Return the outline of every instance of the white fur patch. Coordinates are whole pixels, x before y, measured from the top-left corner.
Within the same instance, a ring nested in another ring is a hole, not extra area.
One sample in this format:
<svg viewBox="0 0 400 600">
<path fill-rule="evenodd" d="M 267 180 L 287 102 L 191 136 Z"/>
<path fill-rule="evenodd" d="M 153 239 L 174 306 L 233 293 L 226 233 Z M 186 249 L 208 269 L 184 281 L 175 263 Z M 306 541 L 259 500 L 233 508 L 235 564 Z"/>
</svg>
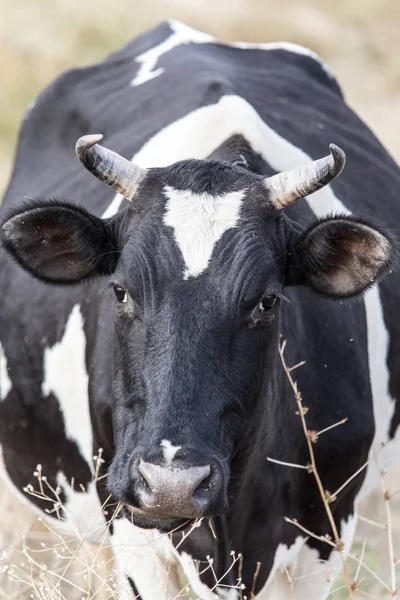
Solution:
<svg viewBox="0 0 400 600">
<path fill-rule="evenodd" d="M 244 190 L 227 193 L 219 196 L 212 196 L 208 194 L 195 195 L 188 191 L 178 191 L 166 185 L 163 192 L 167 198 L 166 211 L 164 217 L 165 224 L 173 228 L 175 239 L 181 251 L 186 267 L 183 275 L 185 279 L 198 276 L 207 268 L 214 247 L 225 231 L 236 226 L 239 218 L 243 198 L 245 194 Z"/>
<path fill-rule="evenodd" d="M 239 592 L 237 589 L 233 588 L 223 588 L 219 586 L 216 589 L 217 592 L 217 596 L 219 600 L 239 600 Z"/>
<path fill-rule="evenodd" d="M 172 600 L 179 597 L 182 586 L 177 577 L 175 568 L 176 562 L 174 548 L 167 534 L 161 534 L 155 530 L 144 530 L 135 526 L 126 519 L 116 519 L 113 523 L 113 533 L 110 537 L 114 553 L 116 559 L 120 600 L 132 600 L 132 591 L 126 577 L 130 576 L 134 582 L 143 600 L 154 600 L 158 598 L 165 600 Z"/>
<path fill-rule="evenodd" d="M 116 560 L 120 600 L 131 600 L 132 593 L 126 577 L 131 577 L 143 600 L 153 600 L 158 597 L 167 600 L 173 600 L 192 597 L 214 600 L 221 598 L 237 600 L 237 590 L 224 590 L 218 594 L 210 589 L 200 579 L 196 565 L 192 557 L 186 553 L 176 550 L 167 534 L 162 534 L 155 530 L 144 530 L 135 526 L 126 519 L 118 519 L 113 522 L 114 530 L 110 538 Z"/>
<path fill-rule="evenodd" d="M 325 600 L 337 576 L 343 570 L 339 552 L 333 551 L 327 561 L 321 561 L 317 550 L 311 548 L 305 543 L 305 539 L 299 536 L 291 547 L 280 545 L 277 550 L 274 561 L 273 571 L 276 576 L 269 577 L 265 585 L 256 597 L 256 600 Z M 347 521 L 341 521 L 341 538 L 344 543 L 344 552 L 350 552 L 352 541 L 354 536 L 357 518 L 350 514 Z M 293 581 L 294 590 L 292 593 L 284 568 L 285 564 Z"/>
<path fill-rule="evenodd" d="M 198 569 L 195 564 L 193 559 L 187 552 L 178 553 L 176 553 L 177 558 L 192 591 L 193 591 L 196 598 L 206 598 L 212 600 L 218 600 L 219 596 L 215 593 L 211 592 L 210 588 L 205 584 L 201 580 L 198 573 Z"/>
<path fill-rule="evenodd" d="M 181 446 L 175 446 L 168 440 L 165 439 L 161 441 L 160 445 L 163 449 L 163 453 L 165 461 L 167 466 L 171 466 L 176 454 L 181 448 Z"/>
<path fill-rule="evenodd" d="M 224 43 L 220 42 L 210 35 L 194 29 L 181 22 L 174 20 L 170 20 L 169 24 L 172 30 L 171 35 L 162 42 L 153 48 L 136 57 L 135 61 L 141 65 L 137 74 L 130 85 L 135 86 L 141 85 L 164 73 L 164 68 L 155 68 L 160 57 L 164 55 L 179 45 L 190 43 L 213 43 L 224 46 L 234 47 L 245 50 L 260 50 L 264 51 L 281 50 L 306 56 L 318 62 L 331 78 L 333 76 L 323 61 L 315 52 L 305 47 L 289 42 L 256 43 L 242 42 L 238 42 Z"/>
<path fill-rule="evenodd" d="M 164 167 L 188 158 L 205 159 L 229 138 L 236 134 L 244 136 L 255 152 L 260 153 L 278 173 L 312 161 L 309 156 L 278 134 L 264 122 L 252 106 L 240 96 L 228 95 L 223 97 L 215 104 L 201 107 L 165 127 L 149 140 L 133 158 L 133 162 L 144 168 L 153 167 Z M 331 206 L 327 211 L 337 209 L 343 206 L 335 197 L 328 185 L 310 197 L 310 206 L 317 215 L 327 215 L 324 206 Z M 104 219 L 117 213 L 123 197 L 118 193 L 103 214 Z"/>
<path fill-rule="evenodd" d="M 97 491 L 95 482 L 90 482 L 84 493 L 80 488 L 76 489 L 72 487 L 70 483 L 62 472 L 59 472 L 57 478 L 58 485 L 61 487 L 65 495 L 63 507 L 66 516 L 61 519 L 57 520 L 56 525 L 61 529 L 71 534 L 75 534 L 78 539 L 84 539 L 91 543 L 104 543 L 108 538 L 106 523 Z M 57 515 L 53 512 L 53 517 Z"/>
<path fill-rule="evenodd" d="M 375 433 L 370 455 L 370 461 L 362 487 L 357 497 L 357 503 L 367 496 L 379 483 L 382 470 L 390 470 L 400 465 L 400 428 L 398 428 L 394 437 L 388 444 L 389 430 L 395 409 L 395 403 L 389 392 L 389 372 L 387 364 L 387 359 L 389 347 L 389 334 L 385 326 L 379 287 L 375 286 L 365 295 L 365 305 L 367 325 L 369 368 L 374 410 Z"/>
<path fill-rule="evenodd" d="M 242 42 L 232 42 L 225 45 L 246 50 L 262 50 L 266 51 L 283 50 L 288 52 L 302 55 L 312 59 L 319 63 L 320 65 L 329 76 L 329 77 L 334 78 L 334 76 L 320 56 L 308 48 L 291 42 L 280 41 L 278 42 L 256 43 Z"/>
<path fill-rule="evenodd" d="M 265 594 L 267 589 L 269 595 L 271 588 L 274 588 L 275 583 L 273 583 L 277 573 L 283 569 L 284 565 L 288 566 L 293 563 L 306 542 L 306 538 L 299 535 L 291 546 L 287 546 L 286 544 L 279 544 L 275 553 L 273 565 L 269 574 L 268 578 L 259 595 L 260 598 L 268 598 L 269 596 Z"/>
<path fill-rule="evenodd" d="M 12 383 L 8 373 L 7 359 L 6 358 L 2 344 L 0 342 L 0 400 L 3 401 L 6 397 L 10 391 L 12 387 Z"/>
<path fill-rule="evenodd" d="M 75 305 L 67 321 L 62 339 L 51 348 L 46 348 L 44 356 L 44 378 L 42 386 L 42 394 L 47 395 L 53 392 L 58 400 L 64 421 L 66 438 L 75 441 L 81 455 L 86 461 L 89 466 L 93 471 L 92 427 L 89 410 L 88 387 L 88 376 L 85 358 L 86 341 L 83 326 L 83 320 L 79 305 Z"/>
<path fill-rule="evenodd" d="M 141 65 L 137 74 L 130 85 L 134 86 L 138 86 L 153 79 L 164 72 L 164 68 L 159 68 L 154 70 L 160 57 L 167 53 L 174 48 L 182 44 L 193 43 L 208 43 L 214 40 L 212 36 L 193 29 L 177 21 L 170 20 L 169 24 L 173 32 L 168 38 L 155 47 L 136 57 L 135 61 Z"/>
<path fill-rule="evenodd" d="M 163 534 L 155 530 L 144 530 L 135 526 L 126 519 L 117 519 L 113 522 L 114 530 L 110 538 L 116 560 L 120 600 L 131 600 L 132 593 L 126 577 L 131 577 L 143 600 L 153 600 L 158 597 L 167 600 L 177 600 L 177 598 L 206 598 L 210 600 L 218 600 L 223 598 L 227 600 L 238 600 L 238 594 L 236 589 L 225 589 L 219 586 L 213 591 L 205 584 L 201 580 L 198 573 L 198 568 L 190 555 L 175 548 L 167 534 Z"/>
</svg>

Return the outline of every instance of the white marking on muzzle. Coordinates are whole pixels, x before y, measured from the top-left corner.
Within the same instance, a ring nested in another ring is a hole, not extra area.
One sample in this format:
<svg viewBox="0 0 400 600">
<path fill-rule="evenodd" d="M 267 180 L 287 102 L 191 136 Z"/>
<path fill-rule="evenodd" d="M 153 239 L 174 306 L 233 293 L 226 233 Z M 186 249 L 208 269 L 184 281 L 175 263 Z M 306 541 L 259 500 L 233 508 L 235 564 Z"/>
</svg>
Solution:
<svg viewBox="0 0 400 600">
<path fill-rule="evenodd" d="M 168 440 L 165 439 L 161 441 L 160 445 L 163 449 L 164 458 L 167 466 L 171 466 L 176 454 L 181 448 L 181 446 L 175 446 Z"/>
</svg>

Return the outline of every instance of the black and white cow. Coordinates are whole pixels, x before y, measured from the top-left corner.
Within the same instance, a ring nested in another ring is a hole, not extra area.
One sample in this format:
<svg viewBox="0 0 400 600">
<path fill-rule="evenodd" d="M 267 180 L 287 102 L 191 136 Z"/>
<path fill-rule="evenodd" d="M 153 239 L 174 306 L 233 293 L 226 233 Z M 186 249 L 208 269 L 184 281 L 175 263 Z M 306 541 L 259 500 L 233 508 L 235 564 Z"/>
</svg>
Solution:
<svg viewBox="0 0 400 600">
<path fill-rule="evenodd" d="M 347 423 L 323 433 L 315 447 L 317 464 L 326 490 L 335 491 L 372 456 L 368 468 L 358 474 L 331 505 L 346 551 L 351 545 L 359 500 L 376 485 L 380 468 L 392 466 L 399 457 L 400 385 L 399 272 L 392 268 L 396 243 L 392 233 L 400 224 L 400 171 L 381 145 L 345 103 L 338 84 L 319 58 L 307 49 L 290 44 L 222 44 L 179 23 L 170 21 L 143 35 L 99 65 L 67 72 L 44 91 L 22 124 L 14 172 L 2 206 L 0 345 L 2 478 L 19 494 L 36 480 L 32 474 L 39 462 L 50 484 L 59 486 L 64 512 L 60 527 L 76 522 L 82 535 L 98 536 L 104 525 L 101 505 L 110 493 L 126 505 L 109 532 L 121 574 L 121 599 L 131 595 L 122 583 L 125 574 L 143 600 L 178 597 L 183 573 L 199 598 L 237 598 L 238 562 L 231 569 L 232 551 L 243 554 L 242 579 L 249 597 L 257 562 L 262 563 L 255 584 L 258 599 L 281 600 L 293 597 L 282 568 L 287 565 L 295 582 L 295 599 L 325 599 L 340 563 L 339 554 L 283 520 L 291 516 L 317 535 L 332 533 L 314 480 L 308 472 L 267 461 L 267 457 L 306 466 L 309 456 L 292 392 L 278 355 L 279 338 L 287 340 L 287 364 L 307 363 L 295 373 L 308 410 L 308 426 L 317 432 L 347 417 Z M 92 456 L 101 446 L 108 479 L 94 485 Z M 82 137 L 77 146 L 78 157 L 97 180 L 81 167 L 74 154 L 75 140 L 94 131 L 105 136 Z M 40 512 L 48 507 L 45 501 L 29 497 Z M 213 557 L 213 569 L 207 567 L 207 556 Z M 388 277 L 371 287 L 385 272 Z"/>
</svg>

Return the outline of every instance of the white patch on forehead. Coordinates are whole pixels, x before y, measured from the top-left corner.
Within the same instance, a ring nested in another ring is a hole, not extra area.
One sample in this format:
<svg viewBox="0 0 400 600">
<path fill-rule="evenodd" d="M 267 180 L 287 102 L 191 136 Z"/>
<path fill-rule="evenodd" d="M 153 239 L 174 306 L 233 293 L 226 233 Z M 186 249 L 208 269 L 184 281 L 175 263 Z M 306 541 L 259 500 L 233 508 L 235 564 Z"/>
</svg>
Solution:
<svg viewBox="0 0 400 600">
<path fill-rule="evenodd" d="M 185 279 L 198 276 L 207 268 L 214 247 L 225 231 L 236 226 L 239 219 L 241 206 L 245 192 L 244 190 L 236 191 L 217 196 L 213 196 L 209 194 L 194 194 L 188 190 L 182 191 L 166 186 L 163 191 L 167 198 L 166 211 L 164 217 L 165 224 L 173 228 L 175 239 L 181 251 L 186 267 L 183 275 Z"/>
<path fill-rule="evenodd" d="M 165 461 L 167 465 L 167 466 L 171 466 L 176 454 L 181 448 L 181 446 L 175 446 L 168 440 L 165 439 L 161 441 L 160 445 L 163 449 L 163 453 Z"/>
<path fill-rule="evenodd" d="M 6 397 L 10 391 L 12 387 L 12 383 L 8 373 L 7 359 L 6 358 L 2 344 L 0 342 L 0 400 L 3 401 Z"/>
<path fill-rule="evenodd" d="M 83 326 L 83 320 L 79 305 L 75 305 L 67 321 L 62 339 L 51 348 L 46 349 L 44 355 L 44 378 L 42 386 L 42 395 L 47 395 L 53 392 L 57 399 L 64 419 L 66 437 L 76 443 L 80 453 L 91 469 L 93 468 L 92 429 L 89 410 L 88 389 L 88 374 L 86 368 L 85 356 L 86 342 Z"/>
<path fill-rule="evenodd" d="M 169 24 L 173 32 L 168 38 L 155 47 L 136 57 L 135 61 L 141 65 L 137 74 L 130 84 L 133 86 L 138 86 L 160 75 L 165 71 L 162 67 L 154 70 L 160 57 L 167 53 L 177 46 L 188 43 L 208 43 L 214 41 L 213 37 L 205 33 L 193 29 L 177 21 L 170 20 Z"/>
</svg>

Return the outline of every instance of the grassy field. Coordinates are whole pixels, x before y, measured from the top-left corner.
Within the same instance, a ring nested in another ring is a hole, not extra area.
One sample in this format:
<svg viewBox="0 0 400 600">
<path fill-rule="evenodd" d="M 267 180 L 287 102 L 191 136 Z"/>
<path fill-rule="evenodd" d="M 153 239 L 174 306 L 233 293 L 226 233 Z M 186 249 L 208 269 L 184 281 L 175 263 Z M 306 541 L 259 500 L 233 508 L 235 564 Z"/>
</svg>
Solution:
<svg viewBox="0 0 400 600">
<path fill-rule="evenodd" d="M 111 3 L 104 0 L 0 0 L 0 193 L 4 189 L 9 178 L 20 121 L 30 101 L 58 74 L 63 70 L 97 61 L 138 33 L 164 19 L 173 17 L 224 40 L 265 41 L 287 40 L 311 47 L 323 57 L 337 76 L 351 105 L 370 126 L 396 158 L 400 161 L 400 137 L 397 125 L 400 119 L 400 0 L 252 0 L 119 0 Z M 389 581 L 389 564 L 386 532 L 363 521 L 358 528 L 356 547 L 361 551 L 363 540 L 367 540 L 365 555 L 368 564 L 382 576 L 385 581 Z M 10 530 L 2 532 L 5 539 L 14 538 L 17 546 L 23 531 L 29 529 L 31 516 L 0 490 L 0 508 L 8 511 Z M 371 519 L 385 522 L 383 495 L 378 492 L 362 509 L 362 514 Z M 390 598 L 373 577 L 365 572 L 364 593 L 357 592 L 355 597 Z M 393 499 L 393 524 L 398 553 L 400 551 L 400 495 Z M 23 585 L 6 584 L 3 576 L 3 595 L 0 581 L 0 597 L 22 598 Z M 399 487 L 399 475 L 393 475 L 389 484 L 392 488 Z M 342 590 L 332 596 L 337 599 L 348 597 Z M 35 598 L 46 598 L 31 590 Z"/>
</svg>

